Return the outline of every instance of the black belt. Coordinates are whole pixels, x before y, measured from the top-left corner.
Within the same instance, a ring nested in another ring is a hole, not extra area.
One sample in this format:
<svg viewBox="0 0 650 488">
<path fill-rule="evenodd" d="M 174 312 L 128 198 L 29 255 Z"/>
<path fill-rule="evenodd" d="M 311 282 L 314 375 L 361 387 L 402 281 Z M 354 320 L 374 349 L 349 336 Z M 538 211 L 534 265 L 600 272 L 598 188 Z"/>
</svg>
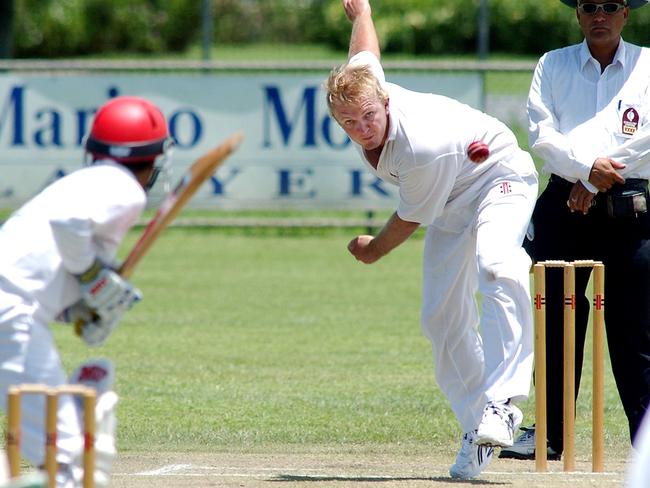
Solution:
<svg viewBox="0 0 650 488">
<path fill-rule="evenodd" d="M 648 201 L 648 179 L 628 178 L 624 184 L 615 184 L 605 192 L 598 192 L 592 200 L 589 214 L 594 216 L 618 219 L 631 219 L 646 218 L 649 206 Z M 575 184 L 557 175 L 552 174 L 549 179 L 549 188 L 554 187 L 556 197 L 562 199 L 567 198 Z"/>
<path fill-rule="evenodd" d="M 625 189 L 638 188 L 648 188 L 648 179 L 631 178 L 627 178 L 624 184 L 614 184 L 611 189 L 603 193 L 607 193 L 611 191 L 620 191 Z M 549 179 L 549 183 L 570 189 L 573 187 L 574 183 L 563 178 L 555 174 L 551 174 Z"/>
</svg>

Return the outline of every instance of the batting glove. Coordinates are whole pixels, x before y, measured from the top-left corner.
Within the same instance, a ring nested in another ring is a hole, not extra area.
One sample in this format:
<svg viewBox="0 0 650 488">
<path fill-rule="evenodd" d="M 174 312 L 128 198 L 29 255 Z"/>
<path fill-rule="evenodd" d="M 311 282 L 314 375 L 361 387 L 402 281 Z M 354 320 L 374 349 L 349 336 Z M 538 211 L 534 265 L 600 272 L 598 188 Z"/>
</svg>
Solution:
<svg viewBox="0 0 650 488">
<path fill-rule="evenodd" d="M 82 297 L 85 302 L 104 323 L 119 322 L 124 312 L 131 308 L 133 304 L 141 300 L 142 296 L 141 292 L 111 268 L 96 260 L 88 270 L 77 277 L 79 281 Z"/>
<path fill-rule="evenodd" d="M 91 308 L 87 304 L 85 300 L 81 299 L 72 305 L 68 307 L 58 315 L 57 320 L 61 322 L 74 324 L 76 335 L 81 337 L 89 346 L 98 346 L 103 344 L 119 323 L 119 317 L 111 321 L 104 320 Z"/>
<path fill-rule="evenodd" d="M 74 324 L 79 323 L 84 323 L 92 321 L 96 316 L 94 312 L 86 303 L 82 298 L 65 309 L 57 316 L 57 320 L 61 322 Z"/>
<path fill-rule="evenodd" d="M 84 341 L 89 346 L 94 347 L 101 346 L 113 332 L 119 323 L 120 316 L 110 321 L 108 321 L 99 317 L 89 322 L 77 322 L 75 325 L 77 333 Z"/>
</svg>

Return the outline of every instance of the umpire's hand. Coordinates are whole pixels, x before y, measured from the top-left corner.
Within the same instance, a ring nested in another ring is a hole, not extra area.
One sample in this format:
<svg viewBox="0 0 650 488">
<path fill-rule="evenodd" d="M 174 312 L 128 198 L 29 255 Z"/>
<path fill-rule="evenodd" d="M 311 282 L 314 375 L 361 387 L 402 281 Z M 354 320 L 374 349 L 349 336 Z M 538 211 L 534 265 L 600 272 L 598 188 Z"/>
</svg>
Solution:
<svg viewBox="0 0 650 488">
<path fill-rule="evenodd" d="M 589 182 L 596 187 L 599 191 L 604 192 L 608 190 L 616 183 L 623 184 L 626 180 L 616 171 L 625 168 L 625 164 L 620 163 L 608 158 L 597 158 L 594 162 L 589 177 Z"/>
</svg>

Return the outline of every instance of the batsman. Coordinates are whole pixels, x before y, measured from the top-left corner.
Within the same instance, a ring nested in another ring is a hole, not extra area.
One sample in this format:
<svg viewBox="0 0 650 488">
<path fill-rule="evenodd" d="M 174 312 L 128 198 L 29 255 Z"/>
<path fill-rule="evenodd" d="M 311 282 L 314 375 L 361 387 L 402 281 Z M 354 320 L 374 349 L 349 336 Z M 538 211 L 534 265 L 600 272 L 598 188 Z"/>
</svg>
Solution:
<svg viewBox="0 0 650 488">
<path fill-rule="evenodd" d="M 114 270 L 116 252 L 127 231 L 136 223 L 145 207 L 147 191 L 168 163 L 169 150 L 172 144 L 166 120 L 159 108 L 149 101 L 139 97 L 117 97 L 105 103 L 97 112 L 85 144 L 88 165 L 54 182 L 16 211 L 0 229 L 0 399 L 6 413 L 8 386 L 26 383 L 36 383 L 54 386 L 70 383 L 80 383 L 97 388 L 96 420 L 97 424 L 95 486 L 107 486 L 115 452 L 114 439 L 116 394 L 112 391 L 114 372 L 110 360 L 102 359 L 83 365 L 67 379 L 49 325 L 56 320 L 79 324 L 82 339 L 91 347 L 103 344 L 120 322 L 124 313 L 141 299 L 141 293 Z M 83 438 L 81 406 L 71 397 L 64 396 L 59 400 L 58 413 L 57 460 L 59 464 L 56 487 L 80 487 Z M 21 445 L 23 457 L 37 467 L 43 467 L 45 451 L 45 402 L 42 395 L 26 395 L 22 403 Z"/>
<path fill-rule="evenodd" d="M 454 478 L 466 479 L 478 476 L 491 460 L 494 447 L 512 446 L 514 431 L 522 420 L 522 413 L 514 404 L 528 397 L 533 359 L 533 328 L 529 286 L 530 259 L 521 247 L 537 195 L 537 174 L 531 156 L 519 148 L 515 136 L 501 121 L 444 96 L 414 92 L 386 81 L 380 61 L 380 50 L 368 0 L 343 0 L 343 6 L 352 26 L 348 63 L 334 69 L 325 83 L 327 102 L 332 115 L 359 149 L 360 156 L 373 175 L 399 187 L 399 206 L 378 234 L 356 236 L 348 245 L 348 250 L 359 262 L 373 263 L 407 240 L 421 226 L 427 227 L 424 247 L 421 325 L 432 346 L 436 378 L 458 420 L 463 433 L 460 450 L 449 474 Z M 477 304 L 476 292 L 481 294 L 481 311 Z"/>
</svg>

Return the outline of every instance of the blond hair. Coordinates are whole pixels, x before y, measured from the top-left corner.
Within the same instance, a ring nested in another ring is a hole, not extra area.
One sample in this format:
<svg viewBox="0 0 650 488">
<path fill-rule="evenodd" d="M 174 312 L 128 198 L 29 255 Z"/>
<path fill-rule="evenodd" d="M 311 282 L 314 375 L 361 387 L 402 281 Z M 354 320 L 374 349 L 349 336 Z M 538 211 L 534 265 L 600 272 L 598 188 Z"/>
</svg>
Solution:
<svg viewBox="0 0 650 488">
<path fill-rule="evenodd" d="M 348 105 L 360 102 L 364 98 L 375 97 L 384 103 L 388 100 L 388 94 L 373 73 L 369 65 L 356 64 L 352 65 L 348 64 L 344 64 L 333 69 L 324 84 L 328 106 L 331 113 L 333 105 L 338 104 Z"/>
</svg>

